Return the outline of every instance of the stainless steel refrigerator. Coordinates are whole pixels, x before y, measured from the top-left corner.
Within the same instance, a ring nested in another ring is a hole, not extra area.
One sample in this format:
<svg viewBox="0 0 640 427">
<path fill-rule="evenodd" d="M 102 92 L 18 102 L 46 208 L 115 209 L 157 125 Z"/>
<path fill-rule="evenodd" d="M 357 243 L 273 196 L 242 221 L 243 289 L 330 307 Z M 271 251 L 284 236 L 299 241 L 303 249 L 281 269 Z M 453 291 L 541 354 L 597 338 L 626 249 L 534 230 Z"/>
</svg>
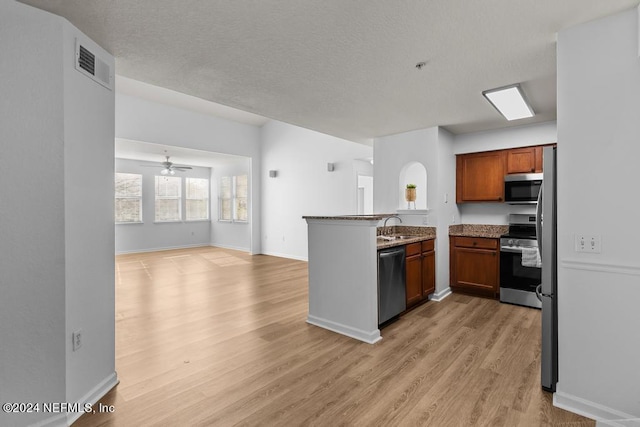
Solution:
<svg viewBox="0 0 640 427">
<path fill-rule="evenodd" d="M 557 288 L 557 220 L 556 208 L 557 204 L 556 190 L 557 186 L 556 163 L 556 147 L 544 147 L 543 152 L 543 183 L 539 194 L 537 208 L 537 231 L 538 245 L 542 262 L 541 283 L 535 291 L 542 304 L 542 338 L 541 361 L 541 385 L 544 390 L 555 392 L 558 375 L 558 331 Z"/>
</svg>

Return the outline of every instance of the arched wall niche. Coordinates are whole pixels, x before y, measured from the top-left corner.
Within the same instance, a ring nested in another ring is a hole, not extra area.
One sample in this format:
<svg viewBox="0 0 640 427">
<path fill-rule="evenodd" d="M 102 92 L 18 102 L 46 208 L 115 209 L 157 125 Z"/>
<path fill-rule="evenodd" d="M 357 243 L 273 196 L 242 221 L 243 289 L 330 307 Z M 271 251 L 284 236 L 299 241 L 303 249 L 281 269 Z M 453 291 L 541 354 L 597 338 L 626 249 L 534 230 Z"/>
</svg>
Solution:
<svg viewBox="0 0 640 427">
<path fill-rule="evenodd" d="M 416 187 L 416 192 L 415 209 L 427 209 L 427 172 L 425 167 L 422 163 L 415 161 L 411 161 L 403 166 L 399 175 L 399 196 L 398 209 L 414 209 L 414 205 L 412 202 L 410 208 L 405 196 L 405 191 L 407 184 L 414 184 Z"/>
</svg>

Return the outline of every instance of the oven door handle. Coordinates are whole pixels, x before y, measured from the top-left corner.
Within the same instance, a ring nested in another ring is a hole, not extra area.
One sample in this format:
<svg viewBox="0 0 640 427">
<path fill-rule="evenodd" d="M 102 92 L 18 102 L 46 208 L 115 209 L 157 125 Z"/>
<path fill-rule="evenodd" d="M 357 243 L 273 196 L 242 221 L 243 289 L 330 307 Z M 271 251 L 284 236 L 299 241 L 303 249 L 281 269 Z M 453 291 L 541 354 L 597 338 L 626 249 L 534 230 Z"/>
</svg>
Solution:
<svg viewBox="0 0 640 427">
<path fill-rule="evenodd" d="M 501 247 L 500 250 L 500 252 L 513 253 L 521 254 L 523 252 L 521 248 L 505 247 Z"/>
</svg>

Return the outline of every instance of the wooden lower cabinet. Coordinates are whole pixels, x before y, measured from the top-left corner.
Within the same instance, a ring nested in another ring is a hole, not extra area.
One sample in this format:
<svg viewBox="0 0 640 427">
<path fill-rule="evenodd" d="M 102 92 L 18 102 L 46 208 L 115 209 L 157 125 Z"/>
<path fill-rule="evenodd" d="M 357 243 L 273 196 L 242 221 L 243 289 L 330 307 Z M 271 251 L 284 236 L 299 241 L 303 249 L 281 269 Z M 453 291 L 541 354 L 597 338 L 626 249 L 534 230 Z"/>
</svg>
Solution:
<svg viewBox="0 0 640 427">
<path fill-rule="evenodd" d="M 450 269 L 451 287 L 453 291 L 475 294 L 496 298 L 499 293 L 499 239 L 485 238 L 455 237 L 450 238 Z"/>
<path fill-rule="evenodd" d="M 428 295 L 432 294 L 435 290 L 435 260 L 434 239 L 406 245 L 406 304 L 408 309 L 421 302 L 428 299 Z"/>
</svg>

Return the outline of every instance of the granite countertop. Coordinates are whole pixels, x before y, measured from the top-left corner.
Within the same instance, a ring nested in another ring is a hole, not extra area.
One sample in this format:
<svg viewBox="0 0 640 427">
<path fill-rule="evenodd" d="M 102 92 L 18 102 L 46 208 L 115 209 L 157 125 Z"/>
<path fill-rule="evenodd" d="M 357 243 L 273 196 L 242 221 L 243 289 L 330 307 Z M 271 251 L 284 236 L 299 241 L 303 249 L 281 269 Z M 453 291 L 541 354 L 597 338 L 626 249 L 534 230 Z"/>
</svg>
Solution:
<svg viewBox="0 0 640 427">
<path fill-rule="evenodd" d="M 495 225 L 473 224 L 458 224 L 449 226 L 449 236 L 471 237 L 494 238 L 499 238 L 508 232 L 509 226 L 507 225 Z"/>
<path fill-rule="evenodd" d="M 355 221 L 370 220 L 382 220 L 389 217 L 395 216 L 398 214 L 369 214 L 367 215 L 349 215 L 327 216 L 303 216 L 302 219 L 327 220 L 351 220 Z"/>
<path fill-rule="evenodd" d="M 396 225 L 389 227 L 386 227 L 390 229 L 390 235 L 399 235 L 408 237 L 406 238 L 388 241 L 379 238 L 376 240 L 377 244 L 377 249 L 384 249 L 392 247 L 415 243 L 427 240 L 432 240 L 436 238 L 436 231 L 435 227 L 413 226 L 401 226 Z M 382 234 L 382 227 L 378 227 L 377 232 L 378 237 Z"/>
</svg>

